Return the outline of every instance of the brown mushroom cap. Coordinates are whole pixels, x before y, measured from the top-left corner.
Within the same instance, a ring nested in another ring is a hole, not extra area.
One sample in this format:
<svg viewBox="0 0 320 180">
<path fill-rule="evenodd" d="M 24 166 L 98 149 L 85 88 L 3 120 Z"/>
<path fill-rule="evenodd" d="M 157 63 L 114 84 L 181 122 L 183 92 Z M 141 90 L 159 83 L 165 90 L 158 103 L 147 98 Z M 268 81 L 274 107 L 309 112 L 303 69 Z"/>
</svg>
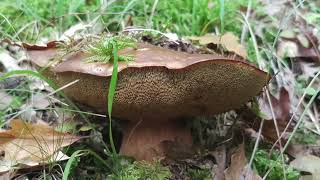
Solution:
<svg viewBox="0 0 320 180">
<path fill-rule="evenodd" d="M 113 116 L 134 121 L 143 116 L 150 120 L 163 118 L 166 119 L 176 118 L 184 116 L 212 115 L 230 110 L 238 107 L 260 92 L 262 87 L 266 85 L 269 79 L 268 74 L 245 62 L 215 55 L 182 53 L 146 44 L 139 44 L 137 49 L 126 49 L 118 53 L 121 55 L 133 55 L 135 60 L 128 62 L 119 62 L 119 71 L 117 88 L 113 108 Z M 105 112 L 107 108 L 107 96 L 109 83 L 112 72 L 112 63 L 86 63 L 86 54 L 81 51 L 68 57 L 47 71 L 48 76 L 61 86 L 80 78 L 78 83 L 69 87 L 64 90 L 68 96 L 80 102 L 96 108 L 100 112 Z M 58 49 L 50 47 L 44 49 L 36 48 L 36 49 L 28 47 L 28 53 L 33 63 L 41 67 L 45 67 L 53 56 L 57 55 Z"/>
</svg>

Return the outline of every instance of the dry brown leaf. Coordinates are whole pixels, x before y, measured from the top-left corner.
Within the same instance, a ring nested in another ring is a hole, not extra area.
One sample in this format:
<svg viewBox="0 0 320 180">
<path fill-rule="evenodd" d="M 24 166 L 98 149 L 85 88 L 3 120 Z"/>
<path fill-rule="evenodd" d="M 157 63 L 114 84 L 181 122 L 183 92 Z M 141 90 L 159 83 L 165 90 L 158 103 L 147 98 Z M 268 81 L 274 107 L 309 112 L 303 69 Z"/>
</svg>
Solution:
<svg viewBox="0 0 320 180">
<path fill-rule="evenodd" d="M 241 144 L 231 158 L 231 163 L 230 167 L 225 170 L 225 179 L 228 180 L 259 180 L 263 179 L 254 172 L 252 170 L 250 167 L 247 167 L 247 160 L 245 155 L 245 151 L 244 144 Z"/>
<path fill-rule="evenodd" d="M 269 140 L 273 142 L 277 142 L 278 138 L 275 126 L 272 115 L 272 110 L 273 110 L 275 118 L 277 122 L 278 128 L 281 134 L 286 127 L 289 121 L 290 117 L 290 99 L 288 91 L 283 87 L 280 90 L 280 92 L 279 99 L 270 94 L 270 98 L 272 107 L 272 109 L 270 108 L 269 101 L 266 94 L 264 94 L 263 98 L 259 99 L 259 103 L 260 109 L 264 116 L 266 116 L 262 118 L 269 121 L 265 121 L 262 131 L 263 136 L 267 138 Z M 258 130 L 260 125 L 260 121 L 259 123 L 254 125 L 255 129 Z M 290 126 L 288 130 L 288 132 L 292 130 Z"/>
<path fill-rule="evenodd" d="M 207 34 L 203 36 L 198 37 L 192 36 L 187 38 L 193 41 L 199 41 L 199 44 L 202 45 L 206 45 L 212 43 L 217 45 L 221 45 L 226 48 L 227 51 L 233 52 L 242 57 L 247 58 L 247 54 L 245 49 L 239 42 L 239 40 L 237 36 L 230 32 L 227 32 L 227 33 L 221 36 L 219 35 Z"/>
<path fill-rule="evenodd" d="M 299 61 L 298 64 L 298 66 L 299 64 L 302 72 L 301 74 L 305 75 L 311 78 L 313 78 L 314 77 L 316 73 L 320 71 L 320 67 L 318 66 L 314 63 L 308 63 L 303 61 Z"/>
<path fill-rule="evenodd" d="M 312 155 L 304 155 L 298 157 L 294 160 L 291 163 L 290 161 L 290 166 L 291 166 L 296 169 L 300 171 L 312 173 L 312 179 L 315 180 L 320 179 L 320 158 L 316 156 Z"/>
<path fill-rule="evenodd" d="M 199 41 L 199 44 L 202 45 L 206 45 L 211 43 L 216 44 L 220 44 L 220 39 L 221 37 L 219 35 L 207 34 L 203 36 L 192 36 L 187 38 L 193 41 Z"/>
<path fill-rule="evenodd" d="M 272 95 L 270 93 L 270 97 L 272 108 L 273 109 L 270 108 L 269 101 L 266 94 L 265 96 L 264 94 L 263 98 L 259 99 L 259 103 L 261 111 L 266 117 L 265 119 L 267 120 L 271 120 L 273 119 L 272 114 L 272 110 L 273 110 L 275 117 L 278 121 L 287 121 L 290 115 L 290 100 L 289 93 L 283 86 L 280 90 L 279 98 L 278 99 Z"/>
<path fill-rule="evenodd" d="M 239 38 L 232 33 L 228 32 L 222 36 L 221 39 L 221 44 L 229 51 L 231 51 L 245 58 L 247 58 L 247 54 L 245 49 L 239 42 Z"/>
<path fill-rule="evenodd" d="M 215 151 L 209 153 L 212 155 L 213 155 L 216 161 L 217 166 L 216 167 L 214 170 L 215 180 L 221 180 L 225 179 L 224 172 L 224 171 L 226 167 L 226 148 L 224 144 L 223 145 L 216 148 Z"/>
<path fill-rule="evenodd" d="M 11 163 L 11 165 L 20 164 L 28 164 L 26 165 L 48 162 L 52 157 L 55 154 L 63 147 L 67 146 L 80 139 L 80 137 L 76 136 L 66 133 L 61 133 L 56 131 L 51 127 L 47 125 L 41 124 L 34 124 L 26 123 L 20 120 L 16 119 L 11 121 L 11 130 L 0 131 L 0 151 L 4 153 L 4 158 L 3 156 L 2 161 L 6 161 Z"/>
<path fill-rule="evenodd" d="M 61 161 L 69 159 L 69 157 L 62 152 L 60 151 L 57 152 L 44 162 L 38 162 L 30 160 L 26 160 L 18 162 L 17 161 L 3 160 L 0 161 L 0 175 L 4 174 L 8 172 L 14 168 L 14 169 L 18 169 L 26 171 L 32 171 L 33 169 L 37 169 L 42 167 L 45 163 Z"/>
<path fill-rule="evenodd" d="M 311 144 L 304 144 L 292 143 L 288 146 L 287 153 L 291 156 L 295 158 L 298 158 L 300 156 L 310 155 L 314 155 L 319 156 L 320 154 L 320 140 L 317 140 L 317 141 Z"/>
</svg>

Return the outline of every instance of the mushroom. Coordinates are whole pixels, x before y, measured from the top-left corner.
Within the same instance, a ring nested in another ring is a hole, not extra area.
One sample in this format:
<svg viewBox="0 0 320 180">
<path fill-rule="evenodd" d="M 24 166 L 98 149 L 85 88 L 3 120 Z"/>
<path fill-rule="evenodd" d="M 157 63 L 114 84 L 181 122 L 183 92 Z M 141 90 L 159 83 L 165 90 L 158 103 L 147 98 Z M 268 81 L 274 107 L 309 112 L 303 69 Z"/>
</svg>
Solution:
<svg viewBox="0 0 320 180">
<path fill-rule="evenodd" d="M 165 154 L 160 142 L 177 140 L 188 146 L 192 146 L 192 136 L 182 119 L 189 117 L 212 115 L 224 112 L 238 107 L 246 102 L 259 93 L 269 80 L 269 75 L 246 62 L 218 55 L 202 54 L 191 54 L 174 51 L 148 44 L 138 43 L 137 49 L 124 49 L 119 51 L 119 55 L 132 55 L 136 60 L 128 62 L 119 62 L 117 87 L 113 104 L 113 117 L 130 121 L 123 129 L 123 138 L 120 153 L 134 157 L 138 160 L 152 161 L 155 157 L 161 157 Z M 91 106 L 98 112 L 106 113 L 107 107 L 107 93 L 113 67 L 112 63 L 88 63 L 84 61 L 88 55 L 84 52 L 77 52 L 65 58 L 57 64 L 51 66 L 43 73 L 60 86 L 62 86 L 79 78 L 79 82 L 63 90 L 67 96 L 78 102 Z M 53 47 L 52 43 L 47 47 L 41 48 L 33 46 L 25 46 L 33 63 L 40 67 L 46 67 L 50 60 L 59 53 L 59 48 Z"/>
</svg>

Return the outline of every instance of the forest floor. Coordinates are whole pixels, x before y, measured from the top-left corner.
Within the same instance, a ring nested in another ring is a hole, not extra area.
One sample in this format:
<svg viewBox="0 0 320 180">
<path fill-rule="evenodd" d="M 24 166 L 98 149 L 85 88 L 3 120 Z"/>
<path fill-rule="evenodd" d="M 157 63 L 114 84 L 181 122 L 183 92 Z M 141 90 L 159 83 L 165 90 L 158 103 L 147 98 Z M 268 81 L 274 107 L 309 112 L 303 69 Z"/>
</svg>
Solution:
<svg viewBox="0 0 320 180">
<path fill-rule="evenodd" d="M 268 179 L 272 180 L 285 179 L 320 179 L 320 14 L 320 3 L 316 1 L 258 0 L 218 0 L 180 0 L 170 1 L 146 0 L 142 1 L 130 0 L 117 1 L 93 0 L 70 1 L 56 0 L 23 0 L 19 1 L 1 0 L 0 5 L 0 141 L 0 179 L 116 179 L 127 180 L 154 179 L 158 180 L 167 179 L 228 179 Z M 222 54 L 227 57 L 238 57 L 245 60 L 271 75 L 271 80 L 258 96 L 238 109 L 214 116 L 193 118 L 188 122 L 197 148 L 188 151 L 178 144 L 171 145 L 172 153 L 169 158 L 161 159 L 152 164 L 118 154 L 122 137 L 120 120 L 113 118 L 111 124 L 106 114 L 98 114 L 92 109 L 68 100 L 62 92 L 76 81 L 59 88 L 50 82 L 35 69 L 22 43 L 41 45 L 45 45 L 51 41 L 61 41 L 71 44 L 82 38 L 111 35 L 132 34 L 139 41 L 174 50 L 192 53 L 203 53 Z M 182 158 L 174 152 L 185 152 Z"/>
</svg>

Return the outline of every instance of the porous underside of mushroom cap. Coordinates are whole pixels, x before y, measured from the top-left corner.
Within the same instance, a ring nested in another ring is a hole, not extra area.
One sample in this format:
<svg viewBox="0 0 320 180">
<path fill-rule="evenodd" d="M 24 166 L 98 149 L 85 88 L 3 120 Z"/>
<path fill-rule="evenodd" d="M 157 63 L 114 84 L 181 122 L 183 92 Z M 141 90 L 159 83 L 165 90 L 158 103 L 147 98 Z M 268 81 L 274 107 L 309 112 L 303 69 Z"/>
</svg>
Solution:
<svg viewBox="0 0 320 180">
<path fill-rule="evenodd" d="M 212 55 L 190 54 L 178 52 L 150 45 L 143 44 L 139 44 L 138 50 L 128 49 L 120 52 L 120 54 L 129 54 L 134 56 L 136 60 L 129 62 L 119 62 L 117 89 L 113 106 L 113 116 L 134 121 L 138 121 L 142 118 L 149 121 L 163 119 L 177 118 L 187 116 L 212 115 L 236 108 L 246 102 L 259 93 L 269 80 L 268 74 L 247 63 L 220 56 Z M 106 112 L 107 106 L 107 98 L 108 90 L 112 69 L 112 63 L 103 64 L 101 63 L 86 63 L 86 56 L 83 52 L 79 52 L 68 57 L 56 66 L 50 68 L 44 73 L 61 87 L 79 78 L 79 82 L 63 90 L 69 97 L 79 102 L 93 107 L 100 112 Z M 41 67 L 46 66 L 51 58 L 57 54 L 57 49 L 53 48 L 48 48 L 44 50 L 34 50 L 31 48 L 28 53 L 33 62 Z"/>
</svg>

